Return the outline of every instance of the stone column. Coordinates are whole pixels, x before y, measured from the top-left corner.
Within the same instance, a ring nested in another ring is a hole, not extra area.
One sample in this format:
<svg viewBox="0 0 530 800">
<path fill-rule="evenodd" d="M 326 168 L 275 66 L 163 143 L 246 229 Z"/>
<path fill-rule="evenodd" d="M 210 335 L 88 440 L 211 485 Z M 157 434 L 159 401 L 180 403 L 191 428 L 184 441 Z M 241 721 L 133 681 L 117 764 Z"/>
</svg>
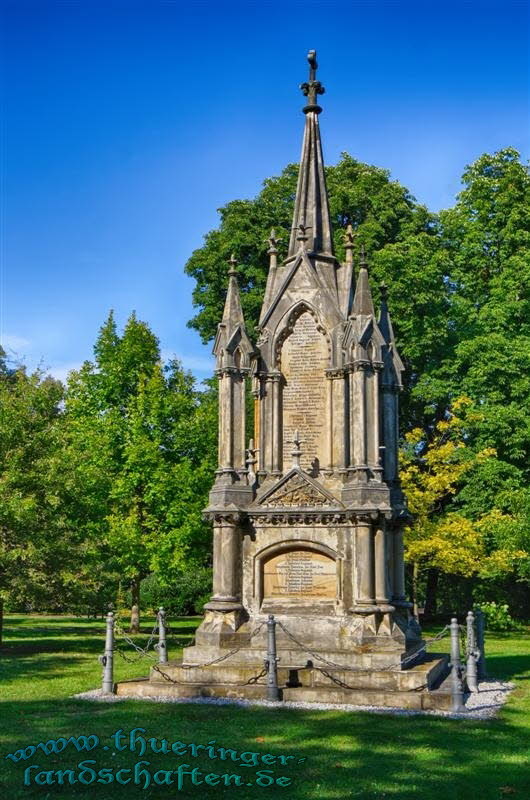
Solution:
<svg viewBox="0 0 530 800">
<path fill-rule="evenodd" d="M 346 417 L 346 379 L 343 371 L 338 369 L 329 369 L 326 374 L 328 379 L 329 434 L 329 471 L 345 471 L 347 467 L 346 460 L 346 445 L 349 428 Z"/>
<path fill-rule="evenodd" d="M 381 482 L 382 472 L 380 453 L 380 420 L 379 397 L 379 381 L 380 377 L 378 368 L 375 368 L 367 374 L 367 428 L 368 450 L 368 464 L 372 473 L 372 477 Z"/>
<path fill-rule="evenodd" d="M 262 460 L 261 425 L 261 381 L 259 376 L 255 375 L 252 379 L 252 393 L 254 400 L 253 414 L 254 428 L 254 442 L 258 452 L 256 469 L 259 475 L 262 470 Z"/>
<path fill-rule="evenodd" d="M 245 458 L 246 448 L 246 383 L 244 375 L 238 375 L 234 382 L 234 419 L 237 420 L 237 428 L 234 438 L 234 465 L 236 470 L 241 478 L 246 472 L 246 462 Z"/>
<path fill-rule="evenodd" d="M 403 533 L 401 525 L 395 525 L 393 533 L 393 597 L 392 599 L 395 604 L 403 605 L 406 601 L 405 588 L 404 563 Z"/>
<path fill-rule="evenodd" d="M 348 471 L 352 473 L 355 462 L 354 441 L 355 415 L 355 400 L 354 377 L 354 370 L 353 365 L 350 365 L 347 375 L 348 385 L 348 451 Z"/>
<path fill-rule="evenodd" d="M 281 373 L 275 373 L 270 376 L 272 393 L 272 474 L 276 475 L 280 475 L 282 471 L 282 410 L 281 387 Z"/>
<path fill-rule="evenodd" d="M 240 596 L 240 586 L 241 534 L 237 521 L 228 517 L 217 517 L 214 523 L 213 536 L 213 594 L 211 599 L 205 607 L 207 610 L 228 612 L 241 609 Z"/>
<path fill-rule="evenodd" d="M 389 535 L 386 530 L 385 521 L 381 520 L 378 524 L 375 531 L 375 598 L 377 603 L 387 607 L 390 601 L 390 591 L 388 569 L 388 555 Z"/>
<path fill-rule="evenodd" d="M 367 430 L 366 397 L 366 363 L 357 363 L 351 376 L 351 383 L 352 391 L 351 402 L 352 406 L 350 416 L 350 438 L 351 444 L 350 465 L 353 469 L 356 481 L 367 482 Z"/>
<path fill-rule="evenodd" d="M 271 374 L 263 375 L 261 407 L 262 405 L 261 424 L 261 442 L 260 446 L 262 450 L 262 469 L 265 474 L 271 472 L 273 461 L 273 439 L 272 435 L 273 427 L 273 383 Z"/>
<path fill-rule="evenodd" d="M 233 469 L 234 433 L 233 380 L 233 375 L 227 370 L 223 370 L 219 376 L 219 401 L 220 435 L 219 466 L 224 471 L 229 471 Z"/>
<path fill-rule="evenodd" d="M 327 454 L 327 465 L 324 469 L 324 474 L 331 475 L 333 472 L 334 460 L 335 456 L 334 451 L 334 439 L 335 417 L 333 405 L 333 391 L 334 389 L 332 376 L 328 372 L 326 373 L 327 383 L 326 401 L 327 411 L 327 435 L 328 439 Z"/>
<path fill-rule="evenodd" d="M 356 526 L 355 571 L 356 584 L 355 591 L 355 604 L 352 610 L 357 611 L 371 610 L 365 607 L 373 606 L 375 602 L 374 544 L 372 522 L 369 517 L 361 516 L 357 518 Z"/>
<path fill-rule="evenodd" d="M 384 452 L 384 480 L 389 483 L 393 483 L 397 478 L 397 457 L 398 435 L 397 406 L 397 395 L 398 389 L 387 384 L 383 384 L 382 391 L 383 436 Z"/>
</svg>

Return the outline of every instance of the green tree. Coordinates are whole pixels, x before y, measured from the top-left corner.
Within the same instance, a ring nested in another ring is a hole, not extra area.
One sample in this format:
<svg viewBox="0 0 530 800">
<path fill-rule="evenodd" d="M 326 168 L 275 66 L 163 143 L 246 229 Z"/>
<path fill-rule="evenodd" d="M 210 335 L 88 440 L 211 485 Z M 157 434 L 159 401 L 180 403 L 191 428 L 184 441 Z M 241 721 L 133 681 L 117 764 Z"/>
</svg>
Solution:
<svg viewBox="0 0 530 800">
<path fill-rule="evenodd" d="M 192 376 L 182 370 L 178 361 L 171 361 L 165 369 L 161 363 L 158 341 L 146 324 L 131 315 L 120 337 L 111 313 L 101 330 L 94 348 L 94 362 L 86 362 L 80 370 L 70 376 L 66 400 L 66 417 L 73 445 L 78 449 L 81 469 L 101 478 L 90 483 L 102 555 L 106 553 L 130 587 L 132 596 L 131 631 L 139 630 L 140 582 L 155 569 L 163 583 L 171 580 L 173 570 L 186 559 L 205 561 L 208 531 L 199 513 L 205 505 L 213 468 L 211 456 L 214 446 L 210 427 L 200 431 L 196 423 L 207 405 L 206 398 L 196 390 Z"/>
<path fill-rule="evenodd" d="M 79 554 L 79 548 L 61 508 L 62 471 L 60 458 L 61 434 L 59 419 L 63 390 L 62 384 L 38 370 L 29 375 L 22 366 L 8 367 L 4 351 L 0 349 L 0 640 L 3 603 L 8 599 L 12 602 L 58 602 L 72 575 L 74 557 Z"/>
<path fill-rule="evenodd" d="M 495 447 L 506 476 L 514 477 L 514 468 L 526 482 L 530 476 L 530 174 L 528 166 L 522 164 L 518 152 L 508 148 L 492 154 L 485 154 L 465 170 L 463 177 L 464 188 L 458 197 L 455 207 L 441 213 L 443 244 L 450 266 L 447 280 L 451 288 L 450 325 L 456 331 L 455 343 L 438 365 L 420 380 L 417 391 L 428 401 L 436 403 L 448 396 L 468 395 L 480 412 L 476 426 L 470 433 L 477 447 Z"/>
<path fill-rule="evenodd" d="M 467 427 L 476 423 L 477 412 L 470 411 L 471 399 L 463 396 L 456 400 L 444 420 L 439 421 L 430 440 L 426 440 L 424 432 L 418 427 L 405 435 L 405 446 L 401 455 L 401 480 L 412 516 L 405 535 L 406 557 L 412 568 L 412 593 L 416 615 L 418 606 L 418 580 L 421 569 L 428 570 L 426 597 L 426 613 L 436 612 L 436 588 L 440 571 L 451 575 L 497 577 L 512 573 L 519 562 L 528 563 L 530 548 L 526 551 L 522 546 L 530 543 L 521 536 L 519 519 L 495 509 L 485 512 L 483 508 L 474 518 L 459 512 L 453 501 L 461 488 L 466 475 L 484 462 L 494 460 L 496 453 L 491 447 L 475 452 L 468 444 Z"/>
<path fill-rule="evenodd" d="M 528 484 L 530 457 L 530 174 L 516 150 L 510 148 L 482 156 L 464 171 L 463 188 L 453 208 L 434 216 L 384 170 L 358 162 L 345 153 L 337 165 L 326 168 L 336 254 L 343 258 L 342 230 L 351 222 L 369 253 L 372 286 L 383 280 L 388 286 L 389 301 L 398 344 L 405 366 L 405 388 L 401 401 L 401 426 L 404 433 L 416 430 L 427 448 L 433 444 L 453 402 L 462 395 L 471 399 L 466 420 L 465 444 L 470 463 L 458 482 L 458 491 L 446 491 L 444 510 L 459 515 L 487 545 L 490 566 L 496 546 L 501 553 L 501 530 L 513 533 L 522 518 L 520 492 Z M 184 268 L 196 281 L 193 299 L 198 313 L 189 323 L 206 342 L 213 337 L 222 312 L 226 286 L 226 261 L 232 251 L 238 256 L 242 303 L 251 335 L 257 323 L 268 268 L 267 237 L 272 226 L 282 238 L 285 253 L 290 231 L 298 167 L 290 164 L 279 177 L 266 180 L 262 191 L 252 200 L 235 200 L 220 210 L 220 227 L 206 234 L 203 247 L 194 252 Z M 475 457 L 487 450 L 497 453 L 486 459 Z M 479 531 L 476 524 L 481 517 L 490 521 Z M 494 525 L 495 514 L 502 510 L 503 522 Z"/>
</svg>

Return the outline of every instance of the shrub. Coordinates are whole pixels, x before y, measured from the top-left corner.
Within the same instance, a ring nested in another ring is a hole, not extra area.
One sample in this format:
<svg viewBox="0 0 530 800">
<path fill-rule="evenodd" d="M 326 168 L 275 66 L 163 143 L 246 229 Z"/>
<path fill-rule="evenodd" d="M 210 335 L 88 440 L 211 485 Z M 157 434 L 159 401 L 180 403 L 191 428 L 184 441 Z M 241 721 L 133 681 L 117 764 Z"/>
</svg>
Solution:
<svg viewBox="0 0 530 800">
<path fill-rule="evenodd" d="M 477 607 L 485 614 L 486 622 L 486 628 L 495 631 L 508 631 L 518 629 L 518 624 L 510 614 L 508 605 L 494 602 L 482 602 Z"/>
</svg>

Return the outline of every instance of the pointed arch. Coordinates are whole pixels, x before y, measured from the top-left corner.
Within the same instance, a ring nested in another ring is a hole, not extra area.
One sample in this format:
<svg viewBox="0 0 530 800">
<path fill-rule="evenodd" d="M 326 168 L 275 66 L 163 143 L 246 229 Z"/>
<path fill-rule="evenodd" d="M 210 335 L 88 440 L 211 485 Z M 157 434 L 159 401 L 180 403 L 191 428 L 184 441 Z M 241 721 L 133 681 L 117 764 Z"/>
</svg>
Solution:
<svg viewBox="0 0 530 800">
<path fill-rule="evenodd" d="M 328 356 L 331 364 L 332 345 L 331 338 L 329 333 L 322 323 L 316 310 L 307 300 L 300 300 L 284 314 L 277 327 L 274 339 L 273 349 L 275 366 L 278 370 L 280 366 L 281 352 L 284 342 L 293 331 L 296 323 L 303 313 L 309 313 L 315 322 L 317 330 L 325 336 L 328 350 Z"/>
</svg>

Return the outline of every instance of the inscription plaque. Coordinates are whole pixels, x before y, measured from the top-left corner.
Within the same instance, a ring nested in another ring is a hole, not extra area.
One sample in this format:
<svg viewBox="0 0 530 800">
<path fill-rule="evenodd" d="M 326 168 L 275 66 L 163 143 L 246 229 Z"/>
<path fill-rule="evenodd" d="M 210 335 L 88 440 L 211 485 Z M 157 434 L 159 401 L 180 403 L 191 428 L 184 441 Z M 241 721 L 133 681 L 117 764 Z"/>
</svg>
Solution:
<svg viewBox="0 0 530 800">
<path fill-rule="evenodd" d="M 320 553 L 304 550 L 293 550 L 269 559 L 264 566 L 264 598 L 304 597 L 325 598 L 335 599 L 336 593 L 336 566 L 334 560 Z"/>
<path fill-rule="evenodd" d="M 325 464 L 326 424 L 327 419 L 325 371 L 328 365 L 328 348 L 326 338 L 317 328 L 315 320 L 309 312 L 303 312 L 296 322 L 292 332 L 284 342 L 281 353 L 281 370 L 284 377 L 283 396 L 283 451 L 284 469 L 289 465 L 295 431 L 299 431 L 302 453 L 301 466 L 316 475 Z"/>
</svg>

